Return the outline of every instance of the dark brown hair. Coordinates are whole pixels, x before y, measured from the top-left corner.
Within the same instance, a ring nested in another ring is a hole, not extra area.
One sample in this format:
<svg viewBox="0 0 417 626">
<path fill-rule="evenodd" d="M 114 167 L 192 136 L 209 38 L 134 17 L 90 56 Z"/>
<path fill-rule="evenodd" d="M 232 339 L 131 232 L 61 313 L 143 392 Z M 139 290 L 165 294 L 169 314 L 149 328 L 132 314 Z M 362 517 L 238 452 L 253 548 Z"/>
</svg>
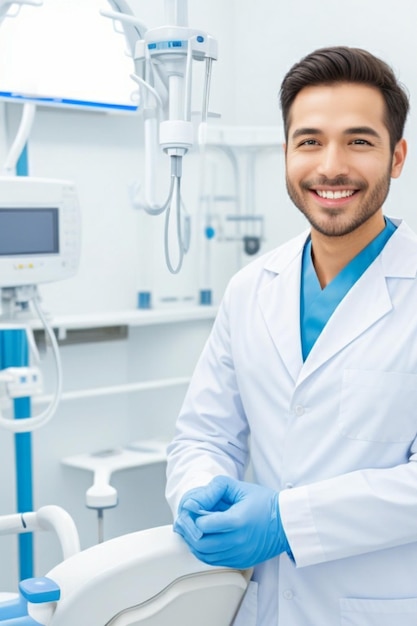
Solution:
<svg viewBox="0 0 417 626">
<path fill-rule="evenodd" d="M 409 97 L 404 88 L 398 81 L 392 70 L 385 62 L 363 49 L 339 46 L 319 49 L 308 55 L 290 69 L 284 78 L 280 90 L 280 100 L 284 124 L 285 136 L 288 140 L 288 128 L 290 124 L 290 113 L 291 107 L 297 95 L 303 88 L 314 85 L 331 84 L 340 82 L 359 83 L 377 88 L 381 93 L 385 102 L 385 123 L 390 135 L 390 144 L 392 153 L 396 144 L 402 138 L 406 119 L 409 109 Z"/>
</svg>

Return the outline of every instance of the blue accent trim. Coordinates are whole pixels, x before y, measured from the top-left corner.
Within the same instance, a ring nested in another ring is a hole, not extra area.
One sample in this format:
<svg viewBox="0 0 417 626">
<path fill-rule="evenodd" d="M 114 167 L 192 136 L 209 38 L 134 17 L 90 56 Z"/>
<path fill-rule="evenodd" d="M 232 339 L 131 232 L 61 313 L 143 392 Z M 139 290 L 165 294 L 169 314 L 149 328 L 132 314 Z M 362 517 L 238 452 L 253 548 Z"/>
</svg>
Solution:
<svg viewBox="0 0 417 626">
<path fill-rule="evenodd" d="M 147 291 L 140 291 L 142 292 L 138 292 L 137 308 L 141 309 L 150 309 L 151 307 L 151 292 Z"/>
<path fill-rule="evenodd" d="M 202 35 L 198 35 L 196 39 L 198 43 L 204 43 L 205 39 Z"/>
<path fill-rule="evenodd" d="M 28 174 L 29 167 L 28 166 L 28 145 L 26 144 L 23 149 L 20 155 L 16 165 L 16 172 L 17 176 L 27 176 Z"/>
<path fill-rule="evenodd" d="M 15 461 L 16 483 L 17 512 L 24 512 L 33 511 L 32 462 L 32 442 L 30 433 L 16 433 L 14 437 L 15 443 Z M 27 366 L 29 362 L 29 351 L 25 329 L 0 330 L 0 369 L 11 367 Z M 33 533 L 23 533 L 18 536 L 19 554 L 19 580 L 33 576 Z M 20 419 L 30 417 L 31 413 L 31 403 L 29 397 L 14 399 L 14 419 Z"/>
<path fill-rule="evenodd" d="M 148 49 L 151 51 L 171 50 L 176 48 L 179 49 L 187 49 L 188 45 L 188 41 L 174 40 L 170 41 L 166 41 L 153 43 L 148 43 Z"/>
<path fill-rule="evenodd" d="M 136 105 L 128 105 L 111 103 L 88 101 L 73 99 L 41 96 L 37 96 L 28 94 L 20 94 L 12 92 L 8 92 L 0 91 L 0 99 L 21 103 L 28 102 L 43 105 L 56 105 L 73 106 L 88 109 L 109 110 L 132 111 L 137 111 L 139 107 Z"/>
<path fill-rule="evenodd" d="M 46 577 L 40 577 L 36 578 L 32 578 L 19 582 L 19 589 L 23 597 L 29 602 L 37 604 L 49 602 L 57 602 L 60 598 L 60 589 L 57 583 L 51 579 Z"/>
<path fill-rule="evenodd" d="M 30 617 L 30 616 L 27 615 L 25 616 L 14 618 L 4 620 L 6 621 L 1 621 L 1 625 L 4 626 L 41 626 L 41 624 L 37 621 Z"/>
<path fill-rule="evenodd" d="M 27 603 L 25 599 L 20 595 L 16 599 L 4 601 L 0 603 L 0 623 L 3 624 L 4 620 L 13 618 L 20 617 L 27 615 Z"/>
<path fill-rule="evenodd" d="M 212 290 L 210 289 L 206 289 L 204 290 L 200 290 L 200 305 L 211 305 L 212 303 Z"/>
</svg>

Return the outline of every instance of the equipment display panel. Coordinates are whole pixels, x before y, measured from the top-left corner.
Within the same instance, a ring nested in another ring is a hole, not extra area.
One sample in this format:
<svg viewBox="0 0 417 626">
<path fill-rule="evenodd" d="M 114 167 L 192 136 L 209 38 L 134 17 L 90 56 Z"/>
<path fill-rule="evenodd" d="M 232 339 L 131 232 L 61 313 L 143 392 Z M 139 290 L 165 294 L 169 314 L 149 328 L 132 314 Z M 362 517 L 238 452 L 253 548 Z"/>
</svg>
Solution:
<svg viewBox="0 0 417 626">
<path fill-rule="evenodd" d="M 0 288 L 35 284 L 60 280 L 74 275 L 78 268 L 81 244 L 81 223 L 78 196 L 72 181 L 14 176 L 16 177 L 0 177 Z"/>
</svg>

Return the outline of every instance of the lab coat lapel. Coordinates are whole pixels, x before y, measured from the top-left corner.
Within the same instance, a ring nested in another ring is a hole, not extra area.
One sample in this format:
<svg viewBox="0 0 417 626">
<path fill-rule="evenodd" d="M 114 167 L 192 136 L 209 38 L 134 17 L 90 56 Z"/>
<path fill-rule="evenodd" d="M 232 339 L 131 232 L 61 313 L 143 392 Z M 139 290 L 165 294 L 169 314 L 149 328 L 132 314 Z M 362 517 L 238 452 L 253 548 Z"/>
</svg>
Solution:
<svg viewBox="0 0 417 626">
<path fill-rule="evenodd" d="M 300 292 L 301 252 L 307 235 L 301 235 L 292 246 L 286 249 L 279 259 L 275 259 L 273 263 L 269 263 L 265 270 L 273 271 L 276 275 L 261 289 L 258 295 L 260 308 L 269 333 L 290 375 L 295 382 L 303 365 L 301 348 L 300 325 Z"/>
<path fill-rule="evenodd" d="M 353 341 L 384 316 L 393 308 L 387 285 L 381 257 L 379 257 L 353 286 L 335 310 L 317 340 L 304 364 L 303 368 L 296 384 L 301 384 L 304 380 L 346 346 Z"/>
<path fill-rule="evenodd" d="M 414 232 L 401 220 L 389 218 L 397 225 L 397 229 L 388 242 L 380 255 L 355 284 L 336 309 L 323 330 L 305 362 L 297 382 L 298 385 L 346 346 L 362 334 L 374 324 L 392 310 L 393 306 L 387 284 L 387 279 L 415 279 L 417 272 L 417 238 Z"/>
<path fill-rule="evenodd" d="M 297 386 L 389 312 L 393 307 L 387 284 L 387 278 L 402 278 L 415 279 L 417 272 L 417 237 L 403 221 L 391 218 L 398 227 L 380 255 L 355 284 L 336 309 L 323 330 L 304 363 L 302 359 L 300 328 L 300 286 L 302 250 L 309 232 L 305 232 L 278 250 L 276 255 L 270 258 L 263 270 L 272 273 L 272 278 L 261 289 L 258 295 L 261 311 L 271 337 L 287 369 Z"/>
</svg>

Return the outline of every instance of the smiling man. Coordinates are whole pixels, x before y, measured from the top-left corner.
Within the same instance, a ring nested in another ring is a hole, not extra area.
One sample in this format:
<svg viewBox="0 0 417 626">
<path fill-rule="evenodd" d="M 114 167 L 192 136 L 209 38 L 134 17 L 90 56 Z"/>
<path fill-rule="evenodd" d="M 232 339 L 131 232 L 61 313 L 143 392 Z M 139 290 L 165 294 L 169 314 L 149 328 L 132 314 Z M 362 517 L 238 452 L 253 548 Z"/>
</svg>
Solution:
<svg viewBox="0 0 417 626">
<path fill-rule="evenodd" d="M 409 106 L 407 95 L 387 64 L 364 50 L 338 47 L 316 50 L 291 68 L 283 81 L 280 93 L 285 132 L 286 179 L 289 196 L 311 225 L 306 232 L 249 264 L 232 279 L 223 298 L 213 329 L 197 365 L 179 417 L 175 437 L 169 448 L 167 494 L 175 516 L 174 527 L 197 557 L 210 564 L 241 568 L 254 567 L 253 580 L 234 624 L 238 626 L 415 626 L 417 622 L 417 275 L 417 237 L 402 220 L 384 216 L 383 207 L 392 179 L 400 176 L 407 152 L 403 132 Z M 249 461 L 253 470 L 251 483 L 244 479 Z"/>
<path fill-rule="evenodd" d="M 337 83 L 305 87 L 295 98 L 287 125 L 286 166 L 287 190 L 293 202 L 313 226 L 311 234 L 315 265 L 322 287 L 332 280 L 350 259 L 384 229 L 385 223 L 382 208 L 389 191 L 391 178 L 400 176 L 406 154 L 406 142 L 401 137 L 391 148 L 391 139 L 386 123 L 386 105 L 382 93 L 375 86 L 341 81 Z M 328 263 L 329 253 L 334 262 Z"/>
</svg>

